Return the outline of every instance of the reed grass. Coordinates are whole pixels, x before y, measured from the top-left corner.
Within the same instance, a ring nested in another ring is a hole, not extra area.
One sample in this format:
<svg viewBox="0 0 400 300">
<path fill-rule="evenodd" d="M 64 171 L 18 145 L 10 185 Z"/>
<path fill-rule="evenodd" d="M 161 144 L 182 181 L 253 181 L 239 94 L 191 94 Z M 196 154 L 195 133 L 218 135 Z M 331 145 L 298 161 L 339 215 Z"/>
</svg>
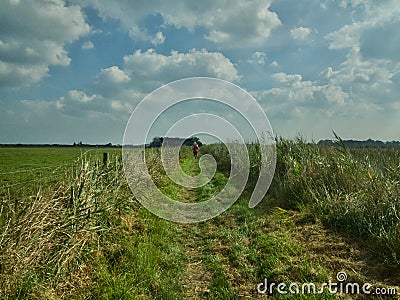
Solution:
<svg viewBox="0 0 400 300">
<path fill-rule="evenodd" d="M 328 228 L 368 240 L 375 253 L 381 256 L 387 265 L 399 267 L 400 261 L 400 149 L 346 149 L 340 142 L 338 137 L 338 147 L 321 147 L 315 144 L 305 142 L 303 139 L 287 140 L 277 137 L 277 163 L 275 175 L 267 197 L 272 203 L 285 209 L 294 209 L 309 213 L 315 218 L 321 220 Z M 218 169 L 224 172 L 229 172 L 230 166 L 229 152 L 221 145 L 212 145 L 201 148 L 203 152 L 213 155 L 218 163 Z M 246 190 L 252 190 L 257 180 L 260 166 L 259 149 L 256 144 L 249 144 L 250 172 Z"/>
</svg>

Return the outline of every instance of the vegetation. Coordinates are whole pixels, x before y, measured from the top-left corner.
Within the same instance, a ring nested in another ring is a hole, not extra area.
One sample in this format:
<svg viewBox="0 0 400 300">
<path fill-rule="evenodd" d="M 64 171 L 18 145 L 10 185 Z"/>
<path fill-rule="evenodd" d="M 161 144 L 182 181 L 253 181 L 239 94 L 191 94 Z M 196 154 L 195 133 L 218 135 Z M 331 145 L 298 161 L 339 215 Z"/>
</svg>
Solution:
<svg viewBox="0 0 400 300">
<path fill-rule="evenodd" d="M 376 253 L 383 255 L 388 266 L 400 266 L 400 149 L 348 149 L 338 140 L 341 148 L 319 147 L 313 144 L 309 144 L 299 139 L 292 141 L 280 139 L 277 144 L 277 166 L 274 179 L 268 196 L 280 207 L 307 213 L 313 218 L 318 219 L 324 223 L 326 227 L 362 238 L 370 239 L 372 245 L 376 245 Z M 248 145 L 251 169 L 248 190 L 252 190 L 257 179 L 257 172 L 259 168 L 258 149 L 257 145 Z M 226 172 L 230 168 L 228 152 L 225 147 L 212 147 L 202 149 L 213 155 L 219 163 L 219 169 Z"/>
<path fill-rule="evenodd" d="M 120 149 L 81 151 L 77 148 L 60 149 L 0 149 L 3 157 L 0 167 L 1 180 L 4 187 L 0 189 L 0 299 L 218 299 L 259 298 L 266 297 L 257 293 L 257 284 L 265 279 L 275 282 L 318 282 L 336 281 L 336 272 L 345 271 L 351 282 L 370 283 L 374 286 L 400 288 L 400 149 L 348 149 L 338 140 L 339 147 L 325 147 L 306 143 L 300 139 L 292 141 L 279 139 L 277 145 L 277 168 L 272 185 L 265 199 L 254 209 L 248 209 L 248 199 L 258 177 L 260 152 L 257 145 L 248 145 L 251 166 L 250 175 L 245 192 L 234 205 L 220 216 L 208 221 L 195 224 L 175 224 L 152 215 L 134 199 L 125 179 L 122 167 Z M 218 170 L 212 181 L 206 185 L 195 189 L 186 189 L 172 182 L 163 171 L 158 148 L 146 149 L 146 161 L 153 179 L 164 193 L 179 201 L 193 202 L 206 200 L 221 191 L 229 176 L 230 160 L 226 147 L 222 145 L 203 145 L 200 152 L 213 154 L 218 163 Z M 182 147 L 180 154 L 181 168 L 189 175 L 199 174 L 198 161 L 193 159 L 190 147 Z M 340 296 L 326 292 L 314 295 L 297 295 L 299 299 L 335 299 Z M 280 299 L 292 299 L 293 295 L 281 295 L 275 291 L 271 298 Z M 102 154 L 105 150 L 110 153 L 108 163 L 103 165 Z"/>
<path fill-rule="evenodd" d="M 400 148 L 400 142 L 398 141 L 389 141 L 385 142 L 369 139 L 364 141 L 352 140 L 344 140 L 342 141 L 345 146 L 349 148 Z M 318 142 L 318 145 L 325 146 L 335 146 L 338 144 L 333 140 L 322 140 Z"/>
<path fill-rule="evenodd" d="M 152 141 L 148 144 L 146 144 L 146 147 L 153 148 L 158 148 L 165 144 L 170 147 L 172 146 L 179 147 L 182 145 L 185 146 L 189 146 L 189 147 L 193 146 L 194 142 L 197 142 L 200 147 L 202 146 L 202 143 L 198 137 L 193 137 L 185 139 L 181 138 L 161 137 L 154 137 Z"/>
</svg>

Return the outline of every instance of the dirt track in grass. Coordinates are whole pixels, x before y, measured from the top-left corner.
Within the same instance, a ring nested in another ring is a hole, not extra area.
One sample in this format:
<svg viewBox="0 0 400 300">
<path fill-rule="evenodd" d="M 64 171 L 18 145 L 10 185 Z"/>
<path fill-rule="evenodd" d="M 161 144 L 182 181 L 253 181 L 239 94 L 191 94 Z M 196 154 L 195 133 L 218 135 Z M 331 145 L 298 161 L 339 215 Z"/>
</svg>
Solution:
<svg viewBox="0 0 400 300">
<path fill-rule="evenodd" d="M 185 299 L 210 299 L 215 297 L 223 286 L 216 286 L 216 273 L 207 261 L 211 255 L 218 257 L 217 263 L 224 272 L 223 276 L 228 282 L 226 289 L 233 288 L 232 297 L 240 299 L 244 298 L 251 299 L 280 298 L 276 295 L 268 296 L 257 294 L 257 283 L 263 279 L 257 276 L 258 262 L 246 260 L 251 254 L 251 249 L 258 235 L 273 235 L 277 232 L 282 232 L 290 238 L 289 242 L 297 247 L 297 252 L 290 257 L 290 262 L 281 262 L 275 267 L 290 280 L 299 276 L 298 274 L 290 274 L 297 266 L 308 262 L 310 266 L 310 276 L 325 274 L 327 281 L 337 282 L 336 276 L 337 272 L 345 272 L 348 276 L 347 282 L 368 283 L 372 285 L 371 291 L 377 287 L 384 288 L 396 288 L 398 296 L 400 292 L 400 273 L 395 270 L 385 270 L 381 265 L 379 257 L 373 256 L 363 241 L 350 238 L 326 229 L 319 221 L 308 217 L 301 213 L 296 211 L 278 209 L 265 205 L 257 211 L 257 219 L 251 219 L 258 232 L 249 237 L 239 236 L 244 246 L 241 254 L 245 262 L 237 264 L 229 258 L 233 248 L 237 246 L 233 240 L 224 236 L 238 232 L 246 225 L 240 217 L 238 211 L 225 213 L 213 220 L 194 224 L 178 224 L 181 239 L 186 255 L 186 270 L 182 277 L 182 282 L 185 292 Z M 196 189 L 187 189 L 182 192 L 187 202 L 194 202 L 198 201 Z M 198 171 L 196 161 L 185 161 L 186 172 L 194 176 Z M 371 299 L 371 295 L 337 295 L 338 299 Z M 397 299 L 396 295 L 380 297 L 375 295 L 373 299 Z M 260 209 L 267 210 L 264 214 L 260 215 Z M 248 270 L 244 272 L 242 263 Z M 317 299 L 326 299 L 322 297 Z"/>
</svg>

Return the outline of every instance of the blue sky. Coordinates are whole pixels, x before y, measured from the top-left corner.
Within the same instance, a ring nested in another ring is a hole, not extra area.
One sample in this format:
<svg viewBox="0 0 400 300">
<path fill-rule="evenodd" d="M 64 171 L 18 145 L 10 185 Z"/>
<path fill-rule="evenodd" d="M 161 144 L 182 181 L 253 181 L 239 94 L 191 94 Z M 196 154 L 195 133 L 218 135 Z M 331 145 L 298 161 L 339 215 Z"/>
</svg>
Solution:
<svg viewBox="0 0 400 300">
<path fill-rule="evenodd" d="M 139 1 L 74 0 L 66 1 L 2 0 L 0 6 L 0 143 L 71 143 L 79 141 L 90 143 L 122 143 L 124 129 L 131 113 L 140 100 L 153 90 L 169 82 L 187 77 L 204 76 L 220 78 L 234 83 L 247 90 L 265 109 L 276 135 L 291 138 L 299 134 L 308 139 L 332 138 L 332 129 L 345 139 L 363 139 L 400 140 L 400 2 L 396 0 L 306 0 L 302 1 L 280 0 L 248 1 L 244 0 L 164 1 L 159 0 Z"/>
</svg>

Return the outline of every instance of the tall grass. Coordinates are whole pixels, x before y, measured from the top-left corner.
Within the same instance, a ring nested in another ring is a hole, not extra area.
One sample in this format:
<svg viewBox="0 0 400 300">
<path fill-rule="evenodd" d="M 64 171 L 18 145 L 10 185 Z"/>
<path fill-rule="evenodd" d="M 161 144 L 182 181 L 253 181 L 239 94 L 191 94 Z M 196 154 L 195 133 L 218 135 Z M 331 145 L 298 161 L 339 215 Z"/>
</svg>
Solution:
<svg viewBox="0 0 400 300">
<path fill-rule="evenodd" d="M 1 229 L 0 244 L 0 261 L 1 265 L 0 284 L 3 295 L 7 295 L 11 298 L 43 298 L 44 291 L 37 287 L 44 286 L 44 282 L 50 286 L 62 289 L 63 282 L 67 274 L 78 274 L 85 266 L 81 264 L 91 252 L 99 243 L 103 232 L 109 230 L 112 224 L 120 221 L 120 213 L 135 204 L 129 199 L 125 197 L 126 193 L 120 193 L 126 187 L 121 170 L 120 160 L 116 158 L 107 167 L 84 158 L 74 167 L 66 169 L 66 173 L 55 191 L 41 187 L 34 196 L 15 199 L 4 197 L 1 201 L 0 225 Z M 82 285 L 86 284 L 82 278 Z"/>
<path fill-rule="evenodd" d="M 294 142 L 281 140 L 278 144 L 278 157 L 279 165 L 272 191 L 278 198 L 285 199 L 289 207 L 304 207 L 316 217 L 321 219 L 325 225 L 336 230 L 348 232 L 359 237 L 369 239 L 376 253 L 383 256 L 388 265 L 400 265 L 400 186 L 399 176 L 400 168 L 400 150 L 369 149 L 353 150 L 342 148 L 320 148 L 315 145 L 309 145 L 300 140 Z"/>
<path fill-rule="evenodd" d="M 83 157 L 74 167 L 65 169 L 65 176 L 58 182 L 56 191 L 43 186 L 31 197 L 21 197 L 17 200 L 13 197 L 5 197 L 1 198 L 0 224 L 0 299 L 44 299 L 61 298 L 66 299 L 92 297 L 97 299 L 122 298 L 146 298 L 163 297 L 176 298 L 181 292 L 181 288 L 174 280 L 179 277 L 180 251 L 173 243 L 171 224 L 140 209 L 140 205 L 134 200 L 125 179 L 120 154 L 113 154 L 106 166 L 89 157 Z"/>
<path fill-rule="evenodd" d="M 277 205 L 287 209 L 302 210 L 321 220 L 329 228 L 369 240 L 372 250 L 383 257 L 388 266 L 400 266 L 400 149 L 347 149 L 340 145 L 336 148 L 320 147 L 314 144 L 310 144 L 299 138 L 292 140 L 287 140 L 280 138 L 277 141 L 277 163 L 275 176 L 267 196 Z M 256 144 L 249 144 L 250 172 L 247 189 L 251 190 L 257 181 L 260 164 L 259 149 Z M 203 152 L 212 154 L 217 160 L 219 169 L 225 172 L 229 172 L 230 166 L 229 152 L 221 145 L 202 147 Z"/>
</svg>

